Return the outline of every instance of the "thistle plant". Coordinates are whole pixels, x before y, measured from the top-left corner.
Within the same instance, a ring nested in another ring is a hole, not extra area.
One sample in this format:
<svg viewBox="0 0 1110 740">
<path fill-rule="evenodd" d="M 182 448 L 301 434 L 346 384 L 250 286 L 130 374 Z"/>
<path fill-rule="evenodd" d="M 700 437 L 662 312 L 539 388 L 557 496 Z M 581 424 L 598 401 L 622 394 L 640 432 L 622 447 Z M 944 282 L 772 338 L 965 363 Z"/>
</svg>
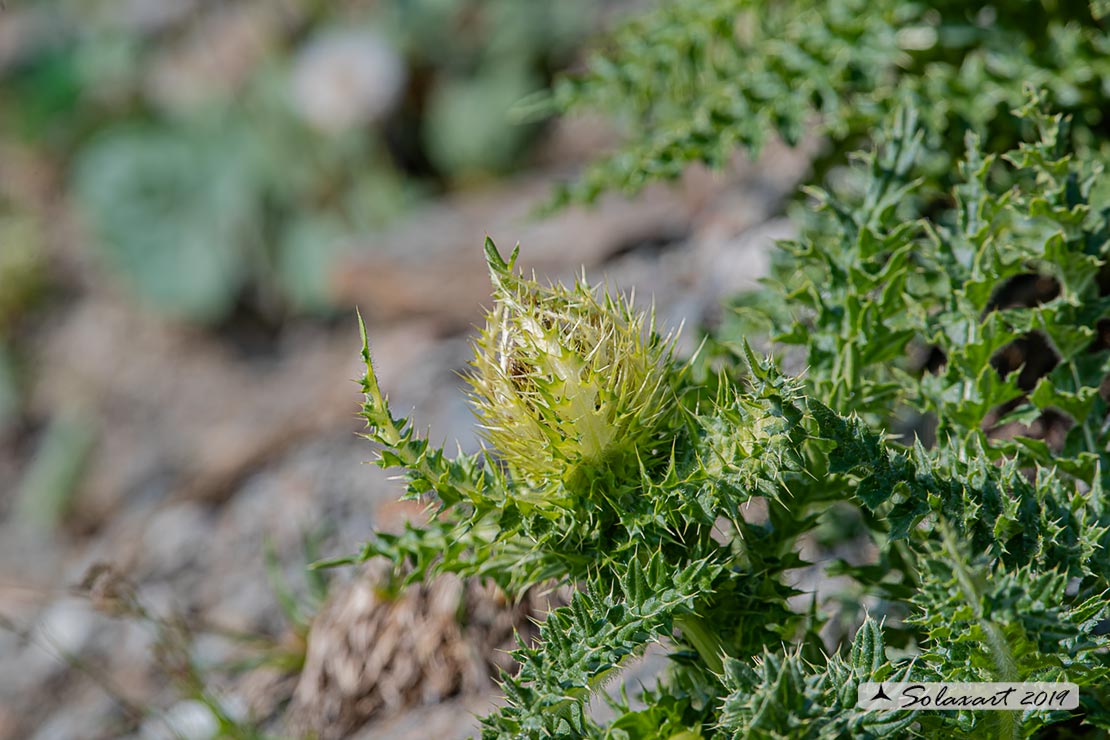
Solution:
<svg viewBox="0 0 1110 740">
<path fill-rule="evenodd" d="M 535 643 L 519 646 L 516 672 L 501 677 L 506 704 L 483 721 L 483 738 L 633 738 L 1050 737 L 1058 729 L 1091 738 L 1110 729 L 1110 512 L 1106 497 L 1107 404 L 1100 390 L 1110 351 L 1093 328 L 1110 317 L 1100 278 L 1110 248 L 1107 195 L 1093 163 L 1069 154 L 1066 118 L 1042 114 L 1036 100 L 1014 114 L 1037 132 L 1030 140 L 995 158 L 971 135 L 947 200 L 919 190 L 934 153 L 913 108 L 899 109 L 875 135 L 878 145 L 858 158 L 845 193 L 818 191 L 796 242 L 779 245 L 777 280 L 744 305 L 744 316 L 779 340 L 765 358 L 728 324 L 694 357 L 680 362 L 648 316 L 579 280 L 573 287 L 543 286 L 519 273 L 486 242 L 495 302 L 475 348 L 470 390 L 487 445 L 476 454 L 451 457 L 416 435 L 410 420 L 393 417 L 364 346 L 367 437 L 383 446 L 379 464 L 401 469 L 410 494 L 437 508 L 436 516 L 397 535 L 377 534 L 347 563 L 382 556 L 393 562 L 398 585 L 444 571 L 493 580 L 512 595 L 557 582 L 575 586 L 568 604 L 550 611 Z M 1078 711 L 977 712 L 867 711 L 855 706 L 861 681 L 1073 681 L 1082 688 Z M 626 664 L 655 642 L 666 646 L 669 661 L 658 685 L 629 698 L 627 685 L 614 693 Z M 1001 360 L 1036 338 L 1050 346 L 1053 360 L 1028 378 Z M 1003 299 L 1008 290 L 1044 274 L 1056 287 L 1036 300 Z M 800 344 L 810 367 L 800 378 L 782 373 L 777 359 Z M 801 569 L 816 569 L 824 586 L 802 588 Z M 934 428 L 904 426 L 910 411 L 935 421 Z M 615 717 L 601 724 L 590 709 L 604 700 Z M 1048 413 L 1062 431 L 1055 436 L 1036 433 Z M 915 361 L 932 350 L 940 362 Z"/>
</svg>

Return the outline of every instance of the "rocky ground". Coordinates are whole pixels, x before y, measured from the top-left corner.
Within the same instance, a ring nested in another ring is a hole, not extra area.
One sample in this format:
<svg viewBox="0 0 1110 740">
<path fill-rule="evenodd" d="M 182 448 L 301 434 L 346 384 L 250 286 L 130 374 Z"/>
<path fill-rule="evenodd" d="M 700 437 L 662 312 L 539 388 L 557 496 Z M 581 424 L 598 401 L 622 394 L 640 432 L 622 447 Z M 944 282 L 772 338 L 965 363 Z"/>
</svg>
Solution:
<svg viewBox="0 0 1110 740">
<path fill-rule="evenodd" d="M 258 718 L 276 734 L 299 732 L 314 723 L 326 736 L 467 738 L 497 692 L 485 676 L 446 681 L 439 690 L 392 693 L 368 672 L 350 707 L 340 695 L 327 721 L 291 717 L 309 683 L 319 680 L 322 636 L 350 650 L 357 626 L 343 621 L 379 610 L 368 574 L 354 566 L 331 571 L 322 606 L 304 572 L 307 560 L 354 552 L 373 527 L 395 527 L 415 510 L 395 503 L 400 487 L 369 461 L 374 451 L 358 435 L 358 333 L 352 310 L 331 323 L 303 322 L 270 334 L 245 323 L 207 334 L 145 314 L 102 282 L 89 280 L 36 328 L 31 344 L 36 377 L 31 405 L 37 425 L 0 438 L 0 730 L 0 738 L 209 737 L 217 727 L 212 712 L 186 690 L 200 680 L 231 719 Z M 684 349 L 694 346 L 697 326 L 718 318 L 722 299 L 752 285 L 767 269 L 770 242 L 791 235 L 779 215 L 784 197 L 808 166 L 808 151 L 779 148 L 724 175 L 694 172 L 675 188 L 654 188 L 633 200 L 607 198 L 595 209 L 573 209 L 540 221 L 529 215 L 551 186 L 551 175 L 539 174 L 429 206 L 393 231 L 367 238 L 335 271 L 335 294 L 344 305 L 362 309 L 382 384 L 397 410 L 411 410 L 433 438 L 475 448 L 476 442 L 459 375 L 469 358 L 468 338 L 489 292 L 480 245 L 487 231 L 505 249 L 521 241 L 523 267 L 562 280 L 580 270 L 655 303 L 664 326 L 686 325 Z M 436 662 L 436 595 L 431 594 L 397 622 L 420 633 L 405 650 L 430 652 L 404 671 L 472 671 L 497 657 L 465 656 L 446 668 Z M 23 499 L 30 479 L 65 495 L 59 520 L 37 514 Z M 498 640 L 462 637 L 455 642 L 496 653 Z M 103 580 L 79 588 L 91 565 L 110 565 Z M 402 638 L 379 631 L 362 637 L 371 647 Z M 468 587 L 446 584 L 441 598 L 458 600 Z M 299 610 L 281 609 L 285 582 Z M 658 663 L 648 660 L 640 672 L 647 677 Z"/>
</svg>

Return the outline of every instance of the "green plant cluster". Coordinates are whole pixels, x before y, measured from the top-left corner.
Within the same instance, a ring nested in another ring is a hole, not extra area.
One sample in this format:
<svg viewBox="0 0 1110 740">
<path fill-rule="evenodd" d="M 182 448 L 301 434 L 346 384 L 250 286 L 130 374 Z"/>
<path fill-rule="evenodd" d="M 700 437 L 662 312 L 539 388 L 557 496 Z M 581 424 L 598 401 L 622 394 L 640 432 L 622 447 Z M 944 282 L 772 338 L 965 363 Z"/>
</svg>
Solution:
<svg viewBox="0 0 1110 740">
<path fill-rule="evenodd" d="M 33 215 L 0 195 L 0 299 L 0 432 L 19 415 L 22 404 L 22 374 L 16 349 L 22 328 L 42 303 L 48 292 L 47 265 L 42 243 L 43 239 L 41 225 Z"/>
<path fill-rule="evenodd" d="M 1107 256 L 1107 200 L 1088 161 L 1069 156 L 1063 118 L 1039 114 L 1034 101 L 1017 115 L 1039 133 L 999 158 L 984 155 L 972 134 L 946 207 L 915 195 L 931 153 L 913 108 L 900 109 L 859 164 L 845 194 L 817 193 L 819 207 L 797 243 L 783 245 L 779 270 L 796 278 L 768 288 L 746 311 L 778 331 L 783 351 L 802 344 L 810 368 L 794 379 L 740 338 L 716 337 L 719 363 L 660 361 L 660 339 L 631 342 L 628 335 L 648 328 L 585 285 L 545 288 L 520 278 L 488 242 L 487 258 L 496 287 L 489 325 L 477 349 L 473 400 L 492 445 L 477 455 L 449 457 L 416 435 L 409 420 L 393 418 L 364 348 L 367 436 L 384 447 L 379 464 L 402 469 L 411 497 L 429 496 L 437 513 L 426 526 L 411 525 L 400 535 L 376 535 L 351 562 L 385 555 L 397 565 L 398 583 L 444 570 L 493 579 L 513 594 L 557 580 L 577 586 L 569 604 L 551 612 L 535 644 L 518 649 L 519 672 L 503 679 L 508 705 L 484 720 L 484 738 L 636 738 L 1045 737 L 1053 725 L 1093 733 L 1110 729 L 1110 510 L 1104 490 L 1106 402 L 1098 391 L 1109 354 L 1093 329 L 1110 309 L 1096 279 Z M 922 681 L 1074 681 L 1083 688 L 1077 712 L 867 712 L 855 708 L 858 682 L 901 677 Z M 664 388 L 674 399 L 643 416 L 650 430 L 666 425 L 668 437 L 626 431 L 610 437 L 582 476 L 581 463 L 552 465 L 556 449 L 580 449 L 600 425 L 633 424 L 642 404 L 600 403 L 564 416 L 585 390 L 597 394 L 595 359 L 618 347 L 637 356 L 619 360 L 635 382 L 615 386 L 630 399 L 639 388 Z M 653 642 L 668 647 L 669 667 L 659 684 L 634 700 L 602 690 Z M 1035 333 L 1048 345 L 1054 363 L 1026 385 L 996 358 Z M 888 432 L 907 408 L 929 413 L 936 444 L 902 444 Z M 1009 284 L 1033 274 L 1055 281 L 1042 300 L 1006 303 L 1000 297 Z M 1000 435 L 1001 422 L 1026 425 L 1050 412 L 1064 431 L 1058 439 L 1038 438 L 1028 426 Z M 814 594 L 797 577 L 814 566 L 838 581 L 835 593 Z M 912 363 L 916 344 L 941 354 L 940 364 Z M 616 718 L 598 724 L 590 704 L 609 702 Z M 504 444 L 501 430 L 511 428 L 528 443 Z M 835 547 L 853 543 L 867 554 L 848 555 Z M 668 408 L 669 424 L 649 413 Z"/>
<path fill-rule="evenodd" d="M 197 4 L 192 9 L 132 7 L 110 11 L 103 5 L 44 0 L 30 8 L 12 8 L 20 27 L 49 29 L 15 40 L 16 52 L 0 61 L 0 138 L 28 146 L 63 173 L 66 190 L 89 228 L 94 255 L 140 300 L 167 315 L 216 324 L 244 306 L 269 325 L 290 314 L 326 313 L 334 308 L 334 290 L 329 281 L 336 260 L 359 235 L 385 227 L 431 194 L 517 167 L 535 140 L 538 127 L 513 125 L 506 114 L 514 100 L 543 86 L 563 66 L 589 26 L 589 10 L 577 0 L 552 8 L 503 0 L 389 1 L 356 8 L 302 0 L 287 3 Z M 390 102 L 375 119 L 324 130 L 305 119 L 304 107 L 324 110 L 356 95 L 342 85 L 376 86 Z M 334 60 L 298 90 L 297 76 L 320 48 Z M 374 56 L 351 56 L 349 37 L 361 35 L 360 44 L 380 47 Z M 321 103 L 320 87 L 336 87 Z"/>
<path fill-rule="evenodd" d="M 556 202 L 589 201 L 609 188 L 633 192 L 652 180 L 676 178 L 693 162 L 722 167 L 738 149 L 756 154 L 776 134 L 792 145 L 808 133 L 826 136 L 832 147 L 827 163 L 837 163 L 905 99 L 919 101 L 934 154 L 929 175 L 941 178 L 960 155 L 964 130 L 979 132 L 990 151 L 1004 151 L 1021 139 L 1022 129 L 1010 111 L 1023 103 L 1023 85 L 1030 84 L 1044 90 L 1053 109 L 1072 114 L 1082 146 L 1100 146 L 1105 137 L 1110 48 L 1103 3 L 1080 0 L 1008 0 L 992 3 L 837 0 L 822 2 L 803 0 L 769 3 L 754 0 L 679 0 L 632 19 L 592 61 L 585 73 L 560 79 L 553 88 L 522 105 L 523 113 L 596 109 L 613 113 L 627 129 L 627 143 L 560 192 Z"/>
<path fill-rule="evenodd" d="M 449 177 L 465 178 L 486 173 L 506 173 L 517 167 L 536 128 L 516 124 L 508 112 L 521 97 L 543 88 L 555 72 L 569 63 L 598 10 L 583 0 L 554 3 L 523 3 L 510 0 L 392 0 L 382 4 L 381 12 L 393 37 L 399 38 L 417 74 L 433 76 L 422 125 L 424 146 L 432 166 Z"/>
</svg>

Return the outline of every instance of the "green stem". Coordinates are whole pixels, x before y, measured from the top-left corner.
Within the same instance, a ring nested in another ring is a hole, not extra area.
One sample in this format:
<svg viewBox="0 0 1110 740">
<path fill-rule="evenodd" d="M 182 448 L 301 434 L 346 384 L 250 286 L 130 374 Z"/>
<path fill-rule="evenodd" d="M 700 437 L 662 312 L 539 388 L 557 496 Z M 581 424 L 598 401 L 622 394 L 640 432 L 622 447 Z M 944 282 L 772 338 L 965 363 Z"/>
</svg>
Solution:
<svg viewBox="0 0 1110 740">
<path fill-rule="evenodd" d="M 941 530 L 945 550 L 949 557 L 960 589 L 985 635 L 990 654 L 995 667 L 997 680 L 1004 682 L 1020 682 L 1020 674 L 1005 636 L 1000 628 L 993 622 L 985 617 L 982 608 L 982 592 L 964 561 L 964 555 L 957 546 L 950 527 L 944 525 Z M 1022 738 L 1023 734 L 1018 712 L 1010 711 L 998 711 L 999 738 Z"/>
<path fill-rule="evenodd" d="M 1095 439 L 1088 424 L 1091 418 L 1091 414 L 1088 414 L 1081 425 L 1086 445 L 1086 450 L 1092 452 L 1098 452 L 1098 450 Z M 1077 368 L 1074 362 L 1069 361 L 1070 368 L 1074 384 L 1074 390 L 1078 393 L 1083 387 L 1078 372 Z"/>
<path fill-rule="evenodd" d="M 714 673 L 723 674 L 723 657 L 725 653 L 720 639 L 709 629 L 701 618 L 695 615 L 686 614 L 676 617 L 674 621 L 677 628 L 681 630 L 684 637 L 694 648 L 710 670 Z"/>
</svg>

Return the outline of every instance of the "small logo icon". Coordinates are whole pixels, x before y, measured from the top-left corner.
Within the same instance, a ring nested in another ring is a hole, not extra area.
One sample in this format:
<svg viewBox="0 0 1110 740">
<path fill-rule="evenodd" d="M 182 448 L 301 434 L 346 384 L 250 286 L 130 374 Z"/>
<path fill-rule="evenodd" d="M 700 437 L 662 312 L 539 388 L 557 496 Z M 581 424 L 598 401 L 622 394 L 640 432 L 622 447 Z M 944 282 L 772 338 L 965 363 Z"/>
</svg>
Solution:
<svg viewBox="0 0 1110 740">
<path fill-rule="evenodd" d="M 880 683 L 878 691 L 875 695 L 871 700 L 872 701 L 884 700 L 885 701 L 893 701 L 886 693 L 884 689 L 884 685 Z"/>
</svg>

